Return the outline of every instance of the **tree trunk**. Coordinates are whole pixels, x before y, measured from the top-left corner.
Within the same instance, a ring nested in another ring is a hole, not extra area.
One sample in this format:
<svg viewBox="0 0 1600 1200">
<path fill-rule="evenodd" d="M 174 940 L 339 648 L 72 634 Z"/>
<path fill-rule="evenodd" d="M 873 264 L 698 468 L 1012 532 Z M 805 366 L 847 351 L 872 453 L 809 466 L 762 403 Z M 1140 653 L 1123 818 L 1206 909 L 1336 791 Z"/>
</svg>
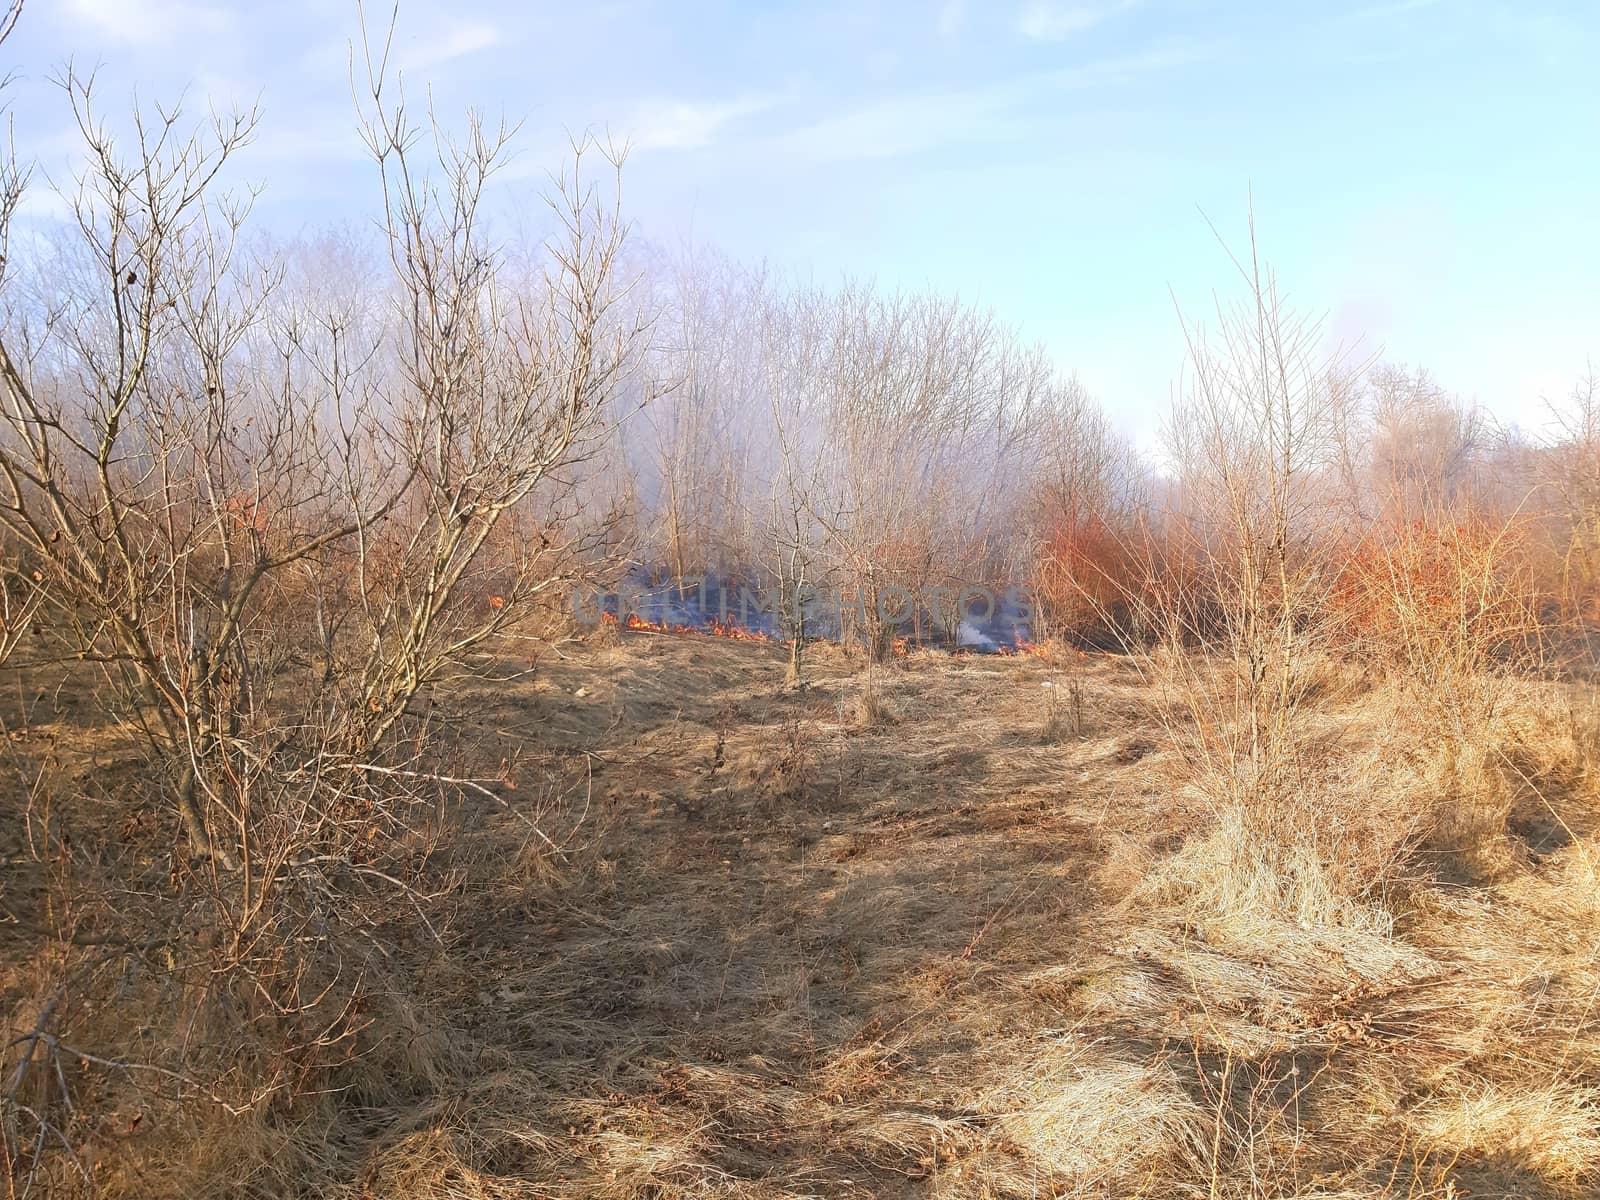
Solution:
<svg viewBox="0 0 1600 1200">
<path fill-rule="evenodd" d="M 180 818 L 194 855 L 211 860 L 231 871 L 237 867 L 234 857 L 227 849 L 214 843 L 207 828 L 199 803 L 199 788 L 194 764 L 190 763 L 183 770 L 178 789 L 178 805 Z"/>
</svg>

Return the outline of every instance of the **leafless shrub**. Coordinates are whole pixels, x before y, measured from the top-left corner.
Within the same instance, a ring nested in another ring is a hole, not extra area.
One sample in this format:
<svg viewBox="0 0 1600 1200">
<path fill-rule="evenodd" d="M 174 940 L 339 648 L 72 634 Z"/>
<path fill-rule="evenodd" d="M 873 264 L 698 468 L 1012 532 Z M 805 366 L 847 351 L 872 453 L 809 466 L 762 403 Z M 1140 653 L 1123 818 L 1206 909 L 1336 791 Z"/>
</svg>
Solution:
<svg viewBox="0 0 1600 1200">
<path fill-rule="evenodd" d="M 0 519 L 6 534 L 3 650 L 11 652 L 29 620 L 49 622 L 51 640 L 29 662 L 44 671 L 93 669 L 102 713 L 140 748 L 160 813 L 176 819 L 190 853 L 174 857 L 171 897 L 157 898 L 111 869 L 76 904 L 55 906 L 38 933 L 46 947 L 104 946 L 88 961 L 65 951 L 35 1026 L 14 1041 L 6 1065 L 7 1151 L 27 1156 L 68 1137 L 55 1114 L 71 1112 L 74 1062 L 170 1081 L 177 1095 L 202 1094 L 235 1111 L 292 1100 L 371 1043 L 386 930 L 398 918 L 436 938 L 454 880 L 441 838 L 463 800 L 494 799 L 499 780 L 474 778 L 428 691 L 451 672 L 473 669 L 479 649 L 502 642 L 603 550 L 612 514 L 586 509 L 585 470 L 616 423 L 615 397 L 643 330 L 618 308 L 623 225 L 584 169 L 597 150 L 584 144 L 551 196 L 558 229 L 537 277 L 513 280 L 483 226 L 480 203 L 510 138 L 473 120 L 459 142 L 434 129 L 432 164 L 388 72 L 385 46 L 367 46 L 362 129 L 382 182 L 392 280 L 384 294 L 319 308 L 315 293 L 297 294 L 279 262 L 252 260 L 242 237 L 249 204 L 219 186 L 257 126 L 254 112 L 235 113 L 188 133 L 177 109 L 135 114 L 127 148 L 100 117 L 92 79 L 68 72 L 60 82 L 90 156 L 73 201 L 73 239 L 24 294 L 13 292 L 0 354 Z M 146 1061 L 105 1058 L 56 1034 L 63 1006 L 113 983 L 120 971 L 147 979 L 140 1002 L 206 1026 L 205 1036 L 151 1045 Z"/>
<path fill-rule="evenodd" d="M 1348 898 L 1365 896 L 1392 872 L 1395 844 L 1379 839 L 1367 845 L 1381 854 L 1363 865 L 1345 863 L 1342 879 L 1322 878 L 1329 846 L 1353 843 L 1351 823 L 1361 824 L 1359 799 L 1334 803 L 1346 790 L 1322 784 L 1326 770 L 1306 698 L 1319 684 L 1331 623 L 1327 601 L 1335 575 L 1336 528 L 1326 479 L 1351 389 L 1351 371 L 1341 359 L 1325 360 L 1316 354 L 1317 329 L 1284 312 L 1273 280 L 1252 259 L 1240 267 L 1248 297 L 1238 309 L 1219 312 L 1216 335 L 1190 334 L 1190 385 L 1169 426 L 1180 518 L 1166 523 L 1167 549 L 1143 556 L 1146 589 L 1127 591 L 1145 626 L 1160 632 L 1155 648 L 1138 652 L 1162 705 L 1161 718 L 1183 757 L 1187 786 L 1203 797 L 1219 821 L 1215 883 L 1221 895 L 1240 887 L 1273 910 L 1302 919 L 1343 920 Z M 1177 573 L 1166 569 L 1174 557 L 1189 566 Z"/>
</svg>

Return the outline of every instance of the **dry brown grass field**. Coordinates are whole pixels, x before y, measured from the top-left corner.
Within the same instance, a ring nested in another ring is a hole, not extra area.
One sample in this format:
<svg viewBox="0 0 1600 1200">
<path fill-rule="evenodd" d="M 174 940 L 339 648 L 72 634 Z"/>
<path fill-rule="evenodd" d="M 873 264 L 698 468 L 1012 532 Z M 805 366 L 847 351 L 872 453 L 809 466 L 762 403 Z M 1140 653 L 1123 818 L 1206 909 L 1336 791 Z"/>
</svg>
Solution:
<svg viewBox="0 0 1600 1200">
<path fill-rule="evenodd" d="M 237 1105 L 225 1062 L 210 1083 L 113 1064 L 169 1061 L 173 1040 L 203 1038 L 170 947 L 119 958 L 120 980 L 66 1000 L 50 1025 L 67 1051 L 49 1061 L 74 1099 L 62 1121 L 75 1148 L 44 1165 L 51 1195 L 442 1197 L 1577 1197 L 1600 1185 L 1600 931 L 1593 688 L 1519 680 L 1498 705 L 1485 762 L 1449 764 L 1390 687 L 1329 663 L 1312 689 L 1317 771 L 1389 821 L 1418 794 L 1473 787 L 1445 803 L 1497 800 L 1465 845 L 1419 829 L 1394 873 L 1341 920 L 1230 899 L 1246 888 L 1238 847 L 1200 794 L 1151 660 L 1063 651 L 1044 657 L 913 655 L 876 672 L 873 720 L 862 720 L 860 663 L 835 647 L 816 650 L 808 688 L 786 688 L 784 648 L 707 636 L 631 633 L 552 649 L 531 670 L 509 653 L 469 684 L 439 687 L 430 702 L 475 729 L 476 770 L 502 763 L 502 784 L 441 819 L 461 830 L 447 865 L 364 997 L 358 1029 L 314 1085 Z M 107 947 L 21 938 L 19 922 L 87 930 L 104 914 L 51 906 L 93 905 L 93 873 L 111 862 L 159 891 L 182 866 L 169 825 L 144 823 L 132 749 L 87 721 L 71 688 L 38 693 L 20 672 L 5 695 L 12 764 L 91 798 L 56 817 L 28 809 L 48 789 L 8 786 L 0 813 L 0 994 L 14 1030 L 29 1028 L 66 964 L 90 965 Z"/>
<path fill-rule="evenodd" d="M 1248 222 L 1237 240 L 1213 224 L 1223 291 L 1178 321 L 1183 363 L 1168 387 L 1120 386 L 1113 413 L 1024 325 L 944 291 L 880 287 L 870 257 L 832 276 L 640 240 L 622 196 L 627 143 L 578 134 L 542 188 L 516 159 L 518 122 L 435 91 L 397 17 L 359 6 L 339 59 L 370 191 L 352 225 L 257 226 L 251 205 L 298 136 L 255 109 L 117 96 L 69 57 L 39 108 L 35 62 L 0 70 L 0 111 L 18 118 L 0 165 L 0 1200 L 851 1200 L 1164 1200 L 1572 1200 L 1600 1194 L 1600 446 L 1600 379 L 1589 372 L 1534 430 L 1436 383 L 1426 370 L 1352 350 L 1337 292 L 1292 309 Z M 1109 313 L 1094 275 L 1033 253 L 1037 287 Z M 18 44 L 20 2 L 0 0 L 0 45 Z M 1123 426 L 1129 400 L 1160 432 L 1147 446 Z M 55 179 L 26 145 L 75 156 Z M 210 6 L 154 4 L 177 27 Z M 1097 348 L 1131 367 L 1144 338 Z M 1522 371 L 1563 369 L 1536 345 Z"/>
</svg>

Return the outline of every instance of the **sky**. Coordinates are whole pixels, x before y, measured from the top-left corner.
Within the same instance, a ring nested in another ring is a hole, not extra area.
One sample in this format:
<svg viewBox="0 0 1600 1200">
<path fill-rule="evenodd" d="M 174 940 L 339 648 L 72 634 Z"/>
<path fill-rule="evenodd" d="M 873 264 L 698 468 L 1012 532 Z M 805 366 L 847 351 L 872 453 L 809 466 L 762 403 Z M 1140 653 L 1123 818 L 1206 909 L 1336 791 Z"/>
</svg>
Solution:
<svg viewBox="0 0 1600 1200">
<path fill-rule="evenodd" d="M 402 0 L 394 49 L 408 95 L 452 126 L 469 107 L 521 123 L 516 157 L 497 185 L 505 214 L 531 212 L 572 136 L 595 132 L 629 144 L 623 204 L 641 236 L 670 246 L 703 245 L 805 280 L 872 279 L 885 288 L 934 289 L 985 307 L 1049 349 L 1141 444 L 1153 441 L 1183 369 L 1185 327 L 1240 291 L 1226 248 L 1241 249 L 1253 211 L 1260 247 L 1292 304 L 1356 354 L 1427 369 L 1439 383 L 1530 429 L 1540 427 L 1600 349 L 1600 8 L 1583 0 L 1240 0 L 879 0 L 776 2 L 467 0 L 446 5 Z M 182 99 L 188 113 L 259 103 L 263 125 L 238 168 L 261 191 L 252 223 L 281 236 L 373 220 L 376 176 L 357 135 L 348 54 L 361 29 L 355 0 L 28 0 L 17 32 L 1 48 L 17 151 L 40 166 L 23 218 L 47 224 L 63 211 L 49 185 L 70 185 L 80 151 L 56 77 L 66 64 L 93 71 L 104 112 Z M 393 3 L 372 3 L 367 26 L 386 28 Z"/>
</svg>

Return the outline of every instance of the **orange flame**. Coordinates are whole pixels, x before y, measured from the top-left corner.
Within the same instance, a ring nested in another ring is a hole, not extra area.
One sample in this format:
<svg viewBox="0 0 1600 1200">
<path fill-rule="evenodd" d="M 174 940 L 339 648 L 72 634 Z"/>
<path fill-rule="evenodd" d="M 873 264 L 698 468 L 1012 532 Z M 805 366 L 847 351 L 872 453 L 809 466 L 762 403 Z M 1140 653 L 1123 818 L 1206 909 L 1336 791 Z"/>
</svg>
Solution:
<svg viewBox="0 0 1600 1200">
<path fill-rule="evenodd" d="M 1014 647 L 1001 646 L 995 651 L 999 656 L 1014 657 L 1029 655 L 1042 659 L 1050 658 L 1050 652 L 1047 647 L 1030 641 L 1019 636 Z"/>
<path fill-rule="evenodd" d="M 635 613 L 631 613 L 622 621 L 610 613 L 602 613 L 601 618 L 603 623 L 637 631 L 713 636 L 742 641 L 761 642 L 772 642 L 776 640 L 764 632 L 743 628 L 711 617 L 706 627 L 682 624 L 669 624 L 644 620 Z"/>
<path fill-rule="evenodd" d="M 775 639 L 761 631 L 744 629 L 729 622 L 711 618 L 708 624 L 708 628 L 703 631 L 712 635 L 744 641 L 770 642 Z"/>
</svg>

